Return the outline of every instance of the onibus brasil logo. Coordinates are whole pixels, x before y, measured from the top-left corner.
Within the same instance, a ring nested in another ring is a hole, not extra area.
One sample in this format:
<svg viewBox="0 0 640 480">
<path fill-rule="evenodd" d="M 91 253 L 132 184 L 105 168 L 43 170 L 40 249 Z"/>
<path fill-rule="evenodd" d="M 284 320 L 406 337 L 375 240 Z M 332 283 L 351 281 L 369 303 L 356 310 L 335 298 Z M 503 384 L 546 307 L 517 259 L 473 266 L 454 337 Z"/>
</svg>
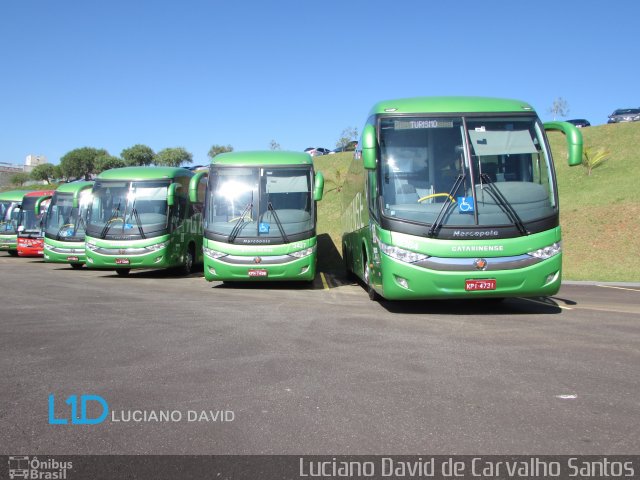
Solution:
<svg viewBox="0 0 640 480">
<path fill-rule="evenodd" d="M 72 470 L 73 466 L 72 461 L 60 461 L 50 458 L 43 459 L 36 456 L 31 457 L 27 456 L 9 456 L 8 461 L 9 479 L 23 478 L 21 479 L 63 480 L 68 479 L 67 474 L 68 470 Z"/>
</svg>

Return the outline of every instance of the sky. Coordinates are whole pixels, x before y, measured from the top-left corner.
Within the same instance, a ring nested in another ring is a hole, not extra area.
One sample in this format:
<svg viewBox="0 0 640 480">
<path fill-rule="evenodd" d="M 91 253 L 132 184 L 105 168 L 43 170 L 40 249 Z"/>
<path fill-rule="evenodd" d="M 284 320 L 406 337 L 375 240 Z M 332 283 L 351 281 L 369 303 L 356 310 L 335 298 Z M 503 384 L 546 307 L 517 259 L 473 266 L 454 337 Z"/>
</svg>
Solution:
<svg viewBox="0 0 640 480">
<path fill-rule="evenodd" d="M 550 110 L 555 99 L 564 98 L 570 110 L 565 118 L 586 118 L 594 125 L 603 124 L 615 108 L 640 107 L 638 59 L 640 4 L 637 0 L 585 1 L 445 0 L 294 0 L 290 1 L 200 0 L 1 0 L 0 5 L 0 162 L 23 164 L 27 154 L 44 155 L 54 165 L 70 150 L 86 146 L 105 149 L 113 156 L 138 143 L 158 151 L 170 147 L 183 147 L 193 154 L 193 165 L 209 163 L 207 154 L 212 145 L 231 145 L 236 150 L 268 150 L 273 140 L 284 150 L 301 151 L 308 147 L 334 148 L 344 129 L 362 127 L 373 104 L 382 100 L 417 96 L 460 95 L 514 98 L 530 102 L 544 121 L 554 119 Z"/>
</svg>

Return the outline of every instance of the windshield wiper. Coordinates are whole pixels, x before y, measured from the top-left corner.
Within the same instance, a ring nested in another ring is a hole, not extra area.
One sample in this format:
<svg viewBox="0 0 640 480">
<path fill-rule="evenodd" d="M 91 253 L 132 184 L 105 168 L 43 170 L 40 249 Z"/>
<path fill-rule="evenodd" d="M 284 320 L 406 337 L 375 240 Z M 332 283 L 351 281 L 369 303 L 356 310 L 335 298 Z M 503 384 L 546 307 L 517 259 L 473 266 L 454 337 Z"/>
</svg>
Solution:
<svg viewBox="0 0 640 480">
<path fill-rule="evenodd" d="M 110 222 L 119 216 L 121 202 L 119 202 L 103 228 L 102 232 L 101 230 L 100 238 L 105 239 L 106 235 L 110 228 Z"/>
<path fill-rule="evenodd" d="M 253 200 L 251 200 L 245 207 L 241 214 L 238 218 L 235 224 L 228 237 L 227 242 L 232 243 L 240 232 L 241 228 L 244 223 L 244 219 L 246 214 L 253 206 Z"/>
<path fill-rule="evenodd" d="M 481 173 L 480 176 L 481 180 L 485 183 L 488 188 L 488 191 L 490 195 L 503 210 L 508 217 L 517 228 L 522 235 L 528 235 L 529 233 L 521 219 L 510 203 L 494 184 L 488 174 Z"/>
<path fill-rule="evenodd" d="M 456 202 L 450 201 L 450 198 L 455 198 L 455 195 L 459 189 L 467 175 L 460 173 L 456 179 L 449 193 L 449 197 L 442 206 L 436 218 L 429 229 L 427 233 L 427 237 L 434 237 L 438 232 L 441 228 L 444 220 L 449 211 Z"/>
<path fill-rule="evenodd" d="M 274 219 L 283 239 L 284 243 L 289 243 L 289 241 L 281 222 L 271 202 L 269 200 L 268 204 L 268 208 L 272 213 Z"/>
<path fill-rule="evenodd" d="M 134 207 L 132 207 L 131 214 L 135 220 L 140 234 L 141 238 L 144 239 L 146 238 L 142 225 L 137 209 Z"/>
</svg>

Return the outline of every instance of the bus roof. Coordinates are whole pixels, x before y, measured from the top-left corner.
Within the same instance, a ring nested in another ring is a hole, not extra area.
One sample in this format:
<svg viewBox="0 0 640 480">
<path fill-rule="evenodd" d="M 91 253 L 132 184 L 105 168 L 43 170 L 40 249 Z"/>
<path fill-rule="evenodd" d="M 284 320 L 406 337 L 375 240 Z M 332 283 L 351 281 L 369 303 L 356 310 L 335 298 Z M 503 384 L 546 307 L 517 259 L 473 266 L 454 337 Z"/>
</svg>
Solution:
<svg viewBox="0 0 640 480">
<path fill-rule="evenodd" d="M 211 165 L 249 166 L 257 166 L 264 165 L 268 166 L 289 165 L 313 165 L 313 159 L 309 154 L 301 152 L 281 151 L 246 151 L 244 152 L 229 152 L 216 155 L 211 161 Z"/>
<path fill-rule="evenodd" d="M 26 194 L 30 192 L 29 190 L 12 190 L 10 191 L 0 192 L 0 201 L 7 201 L 16 202 L 21 201 Z"/>
<path fill-rule="evenodd" d="M 383 101 L 376 103 L 368 115 L 391 113 L 396 114 L 441 113 L 467 113 L 534 112 L 533 107 L 527 103 L 519 100 L 485 97 L 447 96 L 441 97 L 417 97 Z"/>
<path fill-rule="evenodd" d="M 92 187 L 94 183 L 93 181 L 80 181 L 78 182 L 74 182 L 62 184 L 56 189 L 56 192 L 63 193 L 74 193 L 81 190 Z"/>
<path fill-rule="evenodd" d="M 159 180 L 169 178 L 183 177 L 185 176 L 190 177 L 195 174 L 186 168 L 174 167 L 153 167 L 137 166 L 135 167 L 124 167 L 107 170 L 99 174 L 97 178 L 99 180 Z"/>
<path fill-rule="evenodd" d="M 36 190 L 32 191 L 25 192 L 25 193 L 22 198 L 32 197 L 51 196 L 54 194 L 55 190 Z"/>
</svg>

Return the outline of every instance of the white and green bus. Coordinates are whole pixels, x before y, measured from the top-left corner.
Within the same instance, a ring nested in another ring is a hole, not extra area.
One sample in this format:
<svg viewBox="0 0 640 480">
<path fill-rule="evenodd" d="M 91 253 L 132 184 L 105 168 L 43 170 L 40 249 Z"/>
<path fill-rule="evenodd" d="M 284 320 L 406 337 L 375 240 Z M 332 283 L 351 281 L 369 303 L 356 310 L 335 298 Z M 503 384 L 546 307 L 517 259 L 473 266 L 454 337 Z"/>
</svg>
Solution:
<svg viewBox="0 0 640 480">
<path fill-rule="evenodd" d="M 17 227 L 21 204 L 23 197 L 29 192 L 26 190 L 13 190 L 11 191 L 0 192 L 0 251 L 6 251 L 13 256 L 18 256 L 17 245 Z"/>
<path fill-rule="evenodd" d="M 60 185 L 56 190 L 49 205 L 44 222 L 44 262 L 70 264 L 72 268 L 81 268 L 85 262 L 86 213 L 91 201 L 91 192 L 94 182 L 88 181 L 79 181 Z"/>
<path fill-rule="evenodd" d="M 206 183 L 201 180 L 205 173 L 196 174 L 184 168 L 164 167 L 125 167 L 104 171 L 96 178 L 92 191 L 92 198 L 88 210 L 85 242 L 87 267 L 94 269 L 115 269 L 120 276 L 127 276 L 131 269 L 178 268 L 186 275 L 192 271 L 194 264 L 202 261 L 202 204 Z"/>
<path fill-rule="evenodd" d="M 470 97 L 422 97 L 379 102 L 370 112 L 343 187 L 343 227 L 342 248 L 346 269 L 361 279 L 372 299 L 439 299 L 554 295 L 559 290 L 561 279 L 562 248 L 557 185 L 552 157 L 544 130 L 557 130 L 566 134 L 569 165 L 580 165 L 582 160 L 582 136 L 577 128 L 566 122 L 542 123 L 529 103 L 516 100 Z"/>
<path fill-rule="evenodd" d="M 258 151 L 254 152 L 235 152 L 220 154 L 214 157 L 210 165 L 205 207 L 204 230 L 204 274 L 207 281 L 268 281 L 276 280 L 313 281 L 316 271 L 317 244 L 316 231 L 316 202 L 322 199 L 324 180 L 321 172 L 314 172 L 312 157 L 305 153 L 274 151 Z"/>
</svg>

